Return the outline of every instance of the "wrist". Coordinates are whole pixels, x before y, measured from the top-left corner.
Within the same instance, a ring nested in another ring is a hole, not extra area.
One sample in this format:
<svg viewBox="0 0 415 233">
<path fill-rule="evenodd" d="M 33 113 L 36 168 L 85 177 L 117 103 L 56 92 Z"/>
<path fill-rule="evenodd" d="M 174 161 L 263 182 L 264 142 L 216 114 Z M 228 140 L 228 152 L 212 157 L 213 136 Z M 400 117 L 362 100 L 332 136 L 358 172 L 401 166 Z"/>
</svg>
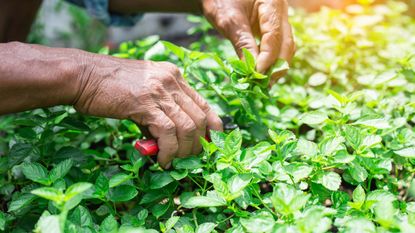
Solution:
<svg viewBox="0 0 415 233">
<path fill-rule="evenodd" d="M 85 62 L 80 62 L 85 55 L 83 51 L 72 49 L 66 49 L 50 48 L 42 46 L 13 42 L 14 43 L 0 44 L 0 80 L 2 84 L 0 88 L 0 114 L 22 111 L 42 107 L 49 107 L 64 104 L 71 104 L 77 96 L 82 84 L 82 80 L 80 72 L 85 66 Z"/>
</svg>

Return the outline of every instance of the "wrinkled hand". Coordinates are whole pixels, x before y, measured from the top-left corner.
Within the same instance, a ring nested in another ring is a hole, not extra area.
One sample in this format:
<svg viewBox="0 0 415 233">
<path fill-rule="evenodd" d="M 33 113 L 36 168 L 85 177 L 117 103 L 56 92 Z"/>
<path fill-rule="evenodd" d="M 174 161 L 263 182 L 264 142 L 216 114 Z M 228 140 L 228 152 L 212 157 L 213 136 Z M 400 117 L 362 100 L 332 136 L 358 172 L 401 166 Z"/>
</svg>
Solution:
<svg viewBox="0 0 415 233">
<path fill-rule="evenodd" d="M 257 71 L 264 73 L 280 58 L 290 61 L 294 54 L 295 48 L 291 27 L 288 21 L 288 5 L 286 0 L 202 0 L 202 6 L 204 14 L 209 21 L 226 37 L 232 42 L 239 56 L 242 57 L 242 48 L 248 49 L 257 59 Z M 260 37 L 260 42 L 259 47 L 256 42 L 255 37 Z M 279 77 L 273 75 L 273 82 Z"/>
<path fill-rule="evenodd" d="M 222 130 L 222 124 L 220 119 L 212 110 L 204 99 L 199 95 L 185 82 L 176 66 L 166 62 L 137 61 L 120 59 L 104 56 L 99 56 L 93 67 L 85 70 L 82 78 L 83 88 L 74 105 L 77 110 L 87 114 L 122 119 L 131 119 L 141 126 L 147 127 L 152 136 L 157 139 L 159 148 L 158 161 L 162 167 L 169 168 L 174 157 L 181 157 L 200 153 L 201 149 L 200 138 L 205 136 L 207 129 Z"/>
</svg>

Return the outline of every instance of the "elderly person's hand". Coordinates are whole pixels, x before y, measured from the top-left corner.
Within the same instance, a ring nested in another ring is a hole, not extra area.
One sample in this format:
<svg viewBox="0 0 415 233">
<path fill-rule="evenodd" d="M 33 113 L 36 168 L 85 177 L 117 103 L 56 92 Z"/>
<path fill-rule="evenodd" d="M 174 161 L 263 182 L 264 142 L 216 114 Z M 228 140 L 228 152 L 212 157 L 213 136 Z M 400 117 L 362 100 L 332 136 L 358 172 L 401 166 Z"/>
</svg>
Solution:
<svg viewBox="0 0 415 233">
<path fill-rule="evenodd" d="M 197 155 L 202 149 L 200 138 L 206 136 L 206 130 L 222 130 L 222 123 L 220 119 L 201 96 L 188 85 L 181 75 L 178 68 L 170 63 L 121 59 L 109 56 L 93 54 L 74 49 L 49 48 L 42 46 L 30 45 L 19 43 L 0 44 L 0 115 L 15 112 L 41 107 L 47 107 L 64 104 L 73 105 L 79 112 L 91 115 L 121 119 L 131 119 L 140 126 L 147 127 L 152 136 L 156 139 L 159 147 L 158 161 L 162 167 L 168 168 L 175 157 L 182 157 L 190 155 Z"/>
<path fill-rule="evenodd" d="M 169 167 L 173 158 L 199 154 L 202 149 L 199 138 L 205 136 L 207 130 L 222 130 L 222 124 L 220 119 L 203 98 L 186 83 L 179 70 L 174 64 L 163 62 L 137 61 L 131 60 L 119 59 L 106 56 L 100 56 L 89 60 L 95 61 L 94 68 L 83 77 L 84 85 L 74 105 L 77 110 L 85 114 L 123 119 L 131 119 L 139 125 L 147 127 L 151 135 L 156 138 L 159 147 L 158 162 L 164 167 Z"/>
<path fill-rule="evenodd" d="M 264 73 L 280 58 L 290 61 L 294 54 L 295 48 L 291 27 L 288 21 L 288 5 L 286 0 L 203 0 L 202 3 L 203 12 L 207 19 L 226 37 L 232 42 L 239 56 L 242 57 L 242 48 L 248 49 L 257 59 L 257 71 Z M 256 41 L 256 38 L 260 39 L 259 46 Z M 278 76 L 273 76 L 273 83 Z"/>
</svg>

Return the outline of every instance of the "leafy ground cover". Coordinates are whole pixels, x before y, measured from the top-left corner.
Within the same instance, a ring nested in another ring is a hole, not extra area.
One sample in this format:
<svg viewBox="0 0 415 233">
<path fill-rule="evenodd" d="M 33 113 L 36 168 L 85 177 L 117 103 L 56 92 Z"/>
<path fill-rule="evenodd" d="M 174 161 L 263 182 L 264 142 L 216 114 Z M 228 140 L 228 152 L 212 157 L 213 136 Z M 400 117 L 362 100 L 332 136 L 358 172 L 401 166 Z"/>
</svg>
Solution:
<svg viewBox="0 0 415 233">
<path fill-rule="evenodd" d="M 15 232 L 61 232 L 216 232 L 297 232 L 306 233 L 329 232 L 415 232 L 415 95 L 415 20 L 403 15 L 406 5 L 391 0 L 387 5 L 350 7 L 346 13 L 327 9 L 313 14 L 293 12 L 291 18 L 295 31 L 298 50 L 287 76 L 267 92 L 269 77 L 255 72 L 255 60 L 245 50 L 245 61 L 236 60 L 229 43 L 208 33 L 209 25 L 200 18 L 193 17 L 189 20 L 201 22 L 192 32 L 202 34 L 201 39 L 186 49 L 153 37 L 138 41 L 123 43 L 113 56 L 160 61 L 170 61 L 179 65 L 185 78 L 201 93 L 220 114 L 232 116 L 241 129 L 223 133 L 211 132 L 212 143 L 202 140 L 204 150 L 201 155 L 173 161 L 173 170 L 162 170 L 153 160 L 139 155 L 131 143 L 140 136 L 139 129 L 131 122 L 80 116 L 70 107 L 42 109 L 1 118 L 0 159 L 0 230 Z M 273 71 L 285 71 L 289 66 L 281 60 L 273 67 Z"/>
</svg>

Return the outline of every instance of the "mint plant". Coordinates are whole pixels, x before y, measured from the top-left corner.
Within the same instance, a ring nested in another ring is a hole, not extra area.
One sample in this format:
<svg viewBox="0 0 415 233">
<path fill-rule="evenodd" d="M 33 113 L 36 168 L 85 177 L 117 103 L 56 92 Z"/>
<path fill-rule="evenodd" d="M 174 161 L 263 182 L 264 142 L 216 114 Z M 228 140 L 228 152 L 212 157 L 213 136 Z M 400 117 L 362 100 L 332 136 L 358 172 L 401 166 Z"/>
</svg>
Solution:
<svg viewBox="0 0 415 233">
<path fill-rule="evenodd" d="M 0 220 L 0 232 L 151 232 L 296 232 L 305 233 L 328 232 L 415 232 L 415 133 L 413 127 L 415 123 L 415 59 L 414 55 L 415 41 L 410 38 L 415 32 L 415 21 L 404 14 L 405 4 L 391 0 L 384 5 L 363 5 L 351 7 L 345 12 L 327 9 L 309 15 L 296 10 L 290 19 L 295 29 L 298 52 L 286 76 L 268 91 L 269 76 L 255 72 L 255 58 L 245 50 L 243 60 L 237 59 L 230 43 L 208 33 L 209 25 L 201 18 L 191 17 L 192 21 L 201 22 L 191 32 L 201 34 L 200 40 L 185 48 L 151 37 L 133 42 L 124 42 L 115 53 L 102 48 L 101 52 L 124 58 L 174 62 L 179 66 L 185 79 L 211 104 L 220 115 L 230 115 L 239 126 L 235 131 L 211 132 L 211 143 L 202 138 L 203 153 L 191 157 L 174 159 L 171 170 L 164 170 L 151 158 L 141 156 L 133 147 L 133 142 L 142 136 L 135 123 L 124 120 L 102 119 L 79 115 L 70 107 L 43 109 L 2 117 L 0 121 L 0 193 L 1 197 Z M 289 68 L 286 62 L 278 61 L 273 71 L 284 71 Z"/>
</svg>

